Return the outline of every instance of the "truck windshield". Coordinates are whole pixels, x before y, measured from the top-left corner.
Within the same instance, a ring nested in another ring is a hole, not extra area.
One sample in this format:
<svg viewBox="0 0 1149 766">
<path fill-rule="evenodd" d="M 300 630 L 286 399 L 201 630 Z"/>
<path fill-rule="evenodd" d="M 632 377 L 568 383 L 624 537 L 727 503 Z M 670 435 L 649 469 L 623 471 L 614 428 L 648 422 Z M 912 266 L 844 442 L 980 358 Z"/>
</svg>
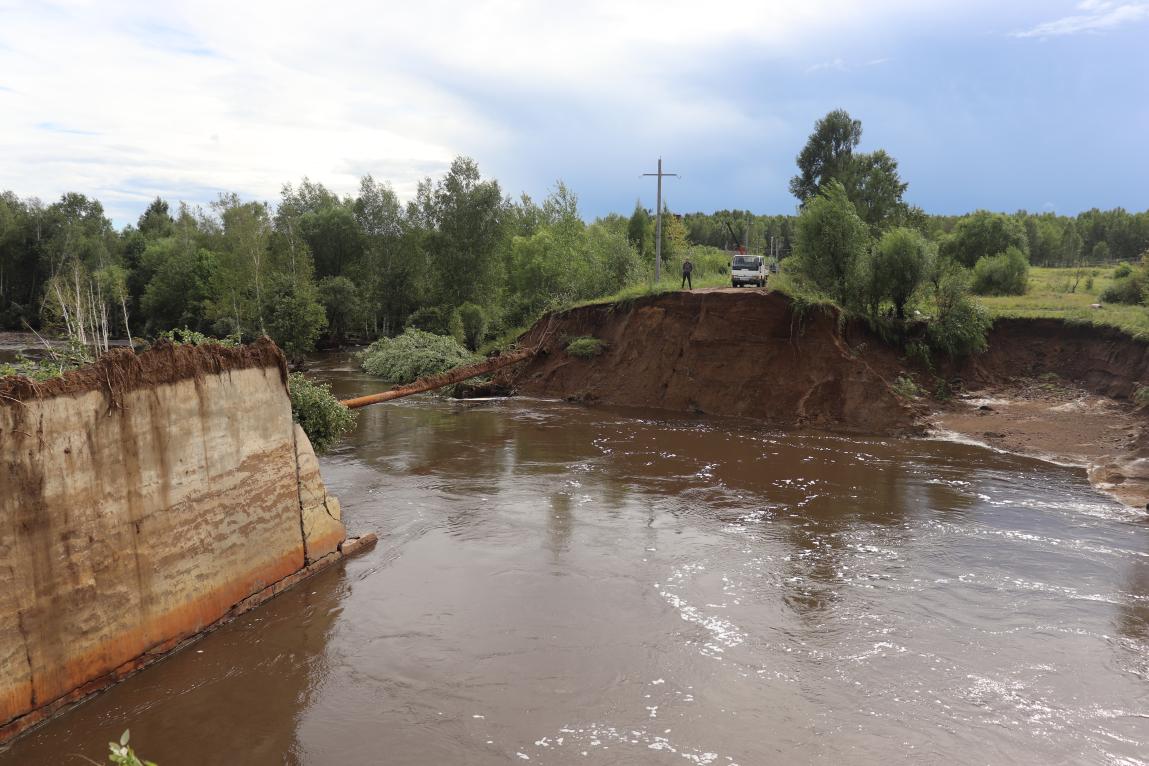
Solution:
<svg viewBox="0 0 1149 766">
<path fill-rule="evenodd" d="M 732 264 L 732 268 L 736 270 L 758 270 L 761 263 L 761 259 L 757 257 L 734 257 Z"/>
</svg>

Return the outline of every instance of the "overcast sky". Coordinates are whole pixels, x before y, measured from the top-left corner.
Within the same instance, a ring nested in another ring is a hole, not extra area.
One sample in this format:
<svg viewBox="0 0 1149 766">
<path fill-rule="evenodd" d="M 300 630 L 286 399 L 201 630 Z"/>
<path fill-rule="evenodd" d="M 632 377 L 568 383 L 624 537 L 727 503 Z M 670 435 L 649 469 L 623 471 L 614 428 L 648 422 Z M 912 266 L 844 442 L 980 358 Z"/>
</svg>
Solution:
<svg viewBox="0 0 1149 766">
<path fill-rule="evenodd" d="M 786 184 L 815 119 L 840 106 L 864 123 L 863 150 L 884 148 L 899 161 L 909 200 L 934 213 L 1028 209 L 1074 213 L 1091 207 L 1149 209 L 1149 2 L 966 0 L 642 1 L 375 1 L 25 2 L 0 0 L 0 188 L 51 201 L 67 190 L 99 197 L 117 224 L 132 223 L 153 196 L 207 203 L 223 190 L 274 201 L 283 183 L 307 176 L 345 194 L 355 191 L 362 173 L 389 180 L 405 199 L 421 176 L 440 174 L 456 154 L 470 155 L 510 193 L 543 197 L 558 178 L 577 191 L 585 217 L 631 210 L 637 197 L 653 207 L 654 180 L 639 177 L 661 157 L 682 178 L 667 180 L 666 199 L 675 212 L 742 207 L 766 214 L 793 211 Z"/>
</svg>

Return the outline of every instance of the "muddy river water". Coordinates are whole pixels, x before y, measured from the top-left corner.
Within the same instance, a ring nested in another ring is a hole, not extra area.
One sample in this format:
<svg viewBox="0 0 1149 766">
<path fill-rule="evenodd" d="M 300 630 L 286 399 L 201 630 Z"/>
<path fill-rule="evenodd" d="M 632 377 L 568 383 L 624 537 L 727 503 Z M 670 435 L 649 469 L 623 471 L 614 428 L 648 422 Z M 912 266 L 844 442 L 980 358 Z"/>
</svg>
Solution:
<svg viewBox="0 0 1149 766">
<path fill-rule="evenodd" d="M 1082 471 L 942 441 L 857 439 L 766 432 L 752 423 L 595 408 L 526 399 L 462 403 L 421 396 L 364 410 L 356 433 L 321 461 L 328 487 L 341 498 L 349 530 L 379 532 L 378 548 L 302 585 L 25 737 L 0 756 L 0 764 L 79 764 L 103 758 L 107 743 L 128 726 L 139 753 L 165 766 L 216 764 L 890 764 L 1141 764 L 1149 762 L 1149 520 L 1091 490 Z M 342 356 L 328 356 L 316 371 L 343 396 L 378 389 Z"/>
</svg>

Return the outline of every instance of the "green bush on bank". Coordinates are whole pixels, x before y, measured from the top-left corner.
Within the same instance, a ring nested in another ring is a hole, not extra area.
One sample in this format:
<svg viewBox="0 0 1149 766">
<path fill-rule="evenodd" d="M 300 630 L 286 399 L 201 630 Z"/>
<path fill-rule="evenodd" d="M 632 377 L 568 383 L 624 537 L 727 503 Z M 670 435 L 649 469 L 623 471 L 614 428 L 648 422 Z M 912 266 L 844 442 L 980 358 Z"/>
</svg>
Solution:
<svg viewBox="0 0 1149 766">
<path fill-rule="evenodd" d="M 1102 303 L 1115 303 L 1129 305 L 1136 305 L 1142 302 L 1144 282 L 1138 273 L 1131 271 L 1123 276 L 1116 279 L 1107 287 L 1103 290 L 1099 297 Z"/>
<path fill-rule="evenodd" d="M 969 272 L 952 263 L 935 277 L 933 298 L 936 315 L 927 323 L 926 338 L 931 350 L 956 358 L 984 351 L 987 346 L 987 336 L 993 321 L 986 309 L 969 296 Z"/>
<path fill-rule="evenodd" d="M 1026 255 L 1018 247 L 1009 247 L 1005 252 L 979 258 L 974 267 L 972 291 L 980 295 L 1023 295 L 1027 288 L 1029 264 Z"/>
<path fill-rule="evenodd" d="M 453 337 L 434 334 L 409 327 L 404 333 L 394 338 L 379 339 L 360 354 L 361 367 L 368 373 L 395 384 L 406 384 L 425 376 L 439 374 L 454 367 L 474 362 L 478 359 Z"/>
<path fill-rule="evenodd" d="M 329 385 L 317 383 L 310 380 L 301 373 L 292 373 L 289 377 L 289 389 L 293 418 L 303 429 L 316 452 L 324 452 L 355 426 L 357 413 L 347 408 L 331 393 Z"/>
</svg>

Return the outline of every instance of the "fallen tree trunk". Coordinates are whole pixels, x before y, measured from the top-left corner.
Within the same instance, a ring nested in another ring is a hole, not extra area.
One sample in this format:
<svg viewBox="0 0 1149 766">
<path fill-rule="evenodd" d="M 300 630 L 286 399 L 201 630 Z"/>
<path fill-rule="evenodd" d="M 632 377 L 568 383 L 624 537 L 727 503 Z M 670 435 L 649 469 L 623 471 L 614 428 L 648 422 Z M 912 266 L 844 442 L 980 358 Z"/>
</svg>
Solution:
<svg viewBox="0 0 1149 766">
<path fill-rule="evenodd" d="M 418 379 L 410 384 L 395 387 L 389 390 L 374 394 L 341 401 L 344 406 L 354 409 L 440 388 L 494 371 L 530 358 L 538 352 L 534 349 L 520 349 L 509 353 L 487 359 L 478 363 L 454 368 L 438 375 Z"/>
</svg>

